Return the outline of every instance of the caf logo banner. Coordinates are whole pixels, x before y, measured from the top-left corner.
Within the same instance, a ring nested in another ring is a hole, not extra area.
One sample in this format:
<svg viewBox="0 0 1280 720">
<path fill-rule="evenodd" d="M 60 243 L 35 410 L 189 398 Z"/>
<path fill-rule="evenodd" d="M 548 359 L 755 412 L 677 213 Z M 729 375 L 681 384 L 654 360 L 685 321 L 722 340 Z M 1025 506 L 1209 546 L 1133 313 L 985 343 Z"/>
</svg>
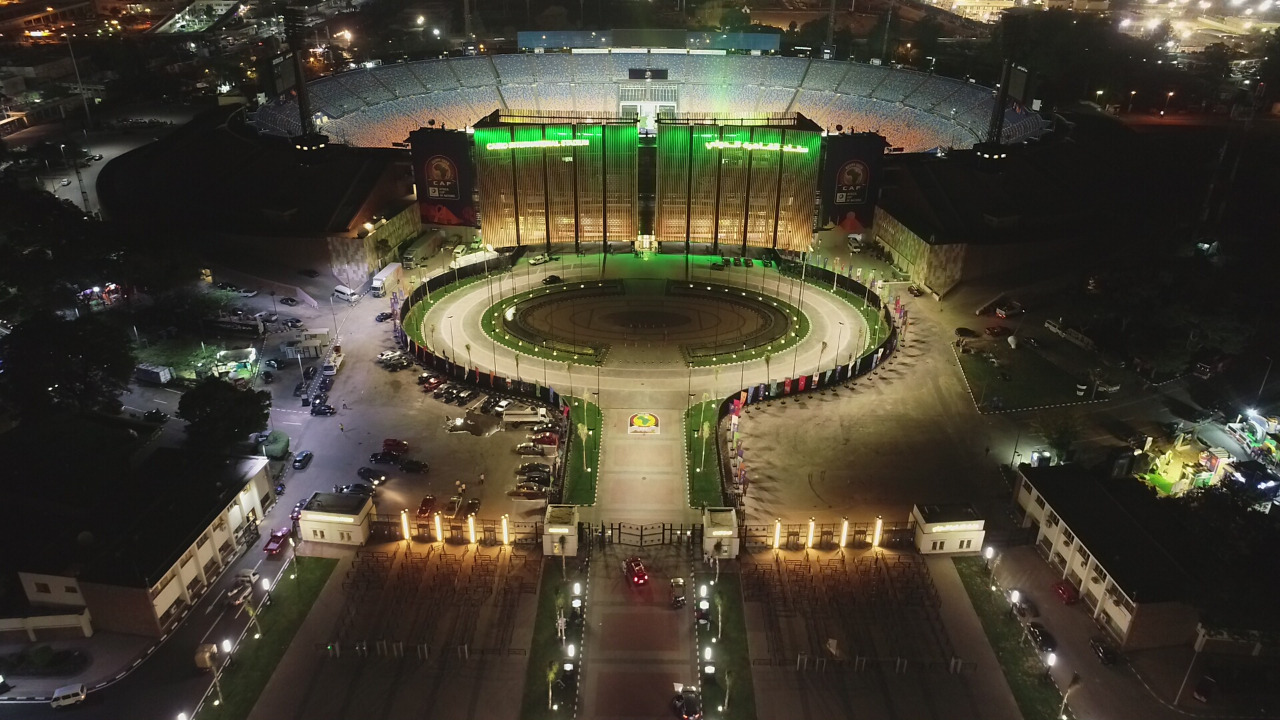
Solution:
<svg viewBox="0 0 1280 720">
<path fill-rule="evenodd" d="M 849 204 L 859 204 L 867 201 L 867 193 L 870 177 L 870 170 L 867 164 L 860 160 L 851 160 L 844 163 L 840 168 L 836 176 L 835 203 L 840 205 Z"/>
<path fill-rule="evenodd" d="M 424 174 L 427 185 L 427 196 L 434 199 L 443 200 L 459 200 L 459 191 L 458 174 L 456 166 L 452 160 L 442 155 L 435 155 L 427 160 Z"/>
</svg>

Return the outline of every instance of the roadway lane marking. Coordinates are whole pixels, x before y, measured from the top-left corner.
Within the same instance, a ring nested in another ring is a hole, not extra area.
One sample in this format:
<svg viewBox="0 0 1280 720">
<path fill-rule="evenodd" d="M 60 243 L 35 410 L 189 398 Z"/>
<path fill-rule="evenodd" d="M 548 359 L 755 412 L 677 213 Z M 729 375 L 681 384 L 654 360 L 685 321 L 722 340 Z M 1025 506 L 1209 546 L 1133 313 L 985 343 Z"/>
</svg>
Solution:
<svg viewBox="0 0 1280 720">
<path fill-rule="evenodd" d="M 157 399 L 154 399 L 154 403 L 155 402 L 163 404 L 170 404 L 166 401 L 161 400 Z"/>
<path fill-rule="evenodd" d="M 303 423 L 295 422 L 282 422 L 282 424 L 287 425 L 294 425 L 301 426 L 302 424 Z"/>
<path fill-rule="evenodd" d="M 184 394 L 182 392 L 168 388 L 163 388 L 163 390 L 176 394 L 180 395 Z"/>
</svg>

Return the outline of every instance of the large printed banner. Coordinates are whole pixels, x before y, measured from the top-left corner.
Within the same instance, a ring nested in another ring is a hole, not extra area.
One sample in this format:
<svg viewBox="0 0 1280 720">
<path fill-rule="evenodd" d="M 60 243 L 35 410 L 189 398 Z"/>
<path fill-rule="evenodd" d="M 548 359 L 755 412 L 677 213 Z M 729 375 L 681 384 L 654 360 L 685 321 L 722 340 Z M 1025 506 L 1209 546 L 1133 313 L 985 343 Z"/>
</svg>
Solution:
<svg viewBox="0 0 1280 720">
<path fill-rule="evenodd" d="M 420 213 L 423 223 L 456 226 L 477 226 L 476 210 L 472 202 L 475 172 L 470 159 L 470 136 L 461 130 L 448 130 L 432 128 L 422 128 L 410 134 L 411 154 Z"/>
<path fill-rule="evenodd" d="M 824 220 L 851 229 L 870 227 L 872 223 L 877 192 L 879 186 L 884 150 L 889 146 L 884 137 L 870 131 L 865 133 L 828 135 L 824 140 L 827 150 L 820 186 Z"/>
</svg>

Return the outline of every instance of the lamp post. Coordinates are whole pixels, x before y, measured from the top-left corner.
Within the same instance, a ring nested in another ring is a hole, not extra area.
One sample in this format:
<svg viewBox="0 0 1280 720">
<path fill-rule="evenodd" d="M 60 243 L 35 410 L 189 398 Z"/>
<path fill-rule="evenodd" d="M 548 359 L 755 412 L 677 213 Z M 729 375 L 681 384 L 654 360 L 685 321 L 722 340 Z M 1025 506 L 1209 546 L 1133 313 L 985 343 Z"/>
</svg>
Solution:
<svg viewBox="0 0 1280 720">
<path fill-rule="evenodd" d="M 1051 679 L 1051 670 L 1056 665 L 1057 659 L 1056 653 L 1052 652 L 1049 652 L 1045 659 L 1046 668 L 1045 673 L 1045 679 Z"/>
<path fill-rule="evenodd" d="M 1176 94 L 1172 91 L 1169 91 L 1166 96 L 1166 100 L 1160 114 L 1163 116 L 1165 115 L 1168 109 L 1170 100 Z"/>
<path fill-rule="evenodd" d="M 448 321 L 450 338 L 450 349 L 452 350 L 454 346 L 453 321 L 453 315 L 447 315 L 446 320 Z"/>
<path fill-rule="evenodd" d="M 1128 105 L 1126 110 L 1126 114 L 1127 113 L 1132 111 L 1132 104 L 1136 95 L 1137 91 L 1132 89 L 1129 94 L 1129 98 Z"/>
</svg>

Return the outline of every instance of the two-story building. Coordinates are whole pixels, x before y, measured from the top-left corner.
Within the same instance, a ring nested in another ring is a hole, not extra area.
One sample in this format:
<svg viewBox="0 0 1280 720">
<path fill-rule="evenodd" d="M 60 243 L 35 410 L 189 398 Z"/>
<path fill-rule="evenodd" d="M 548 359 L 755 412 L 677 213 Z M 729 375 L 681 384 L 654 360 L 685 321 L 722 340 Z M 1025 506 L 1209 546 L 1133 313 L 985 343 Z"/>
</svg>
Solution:
<svg viewBox="0 0 1280 720">
<path fill-rule="evenodd" d="M 1056 572 L 1078 590 L 1081 600 L 1096 623 L 1107 631 L 1121 648 L 1129 650 L 1186 644 L 1195 638 L 1200 614 L 1188 601 L 1195 583 L 1181 565 L 1086 471 L 1075 465 L 1036 467 L 1020 465 L 1015 498 L 1024 527 L 1037 527 L 1035 548 Z"/>
<path fill-rule="evenodd" d="M 63 608 L 69 619 L 65 627 L 75 627 L 69 618 L 86 615 L 92 619 L 79 625 L 86 636 L 96 629 L 158 638 L 172 628 L 248 544 L 255 543 L 259 536 L 257 526 L 272 495 L 266 457 L 213 456 L 171 448 L 159 448 L 125 481 L 66 506 L 61 517 L 48 517 L 40 533 L 33 533 L 28 547 L 5 548 L 20 558 L 18 577 L 29 604 L 43 617 Z M 28 640 L 38 639 L 27 631 Z"/>
</svg>

